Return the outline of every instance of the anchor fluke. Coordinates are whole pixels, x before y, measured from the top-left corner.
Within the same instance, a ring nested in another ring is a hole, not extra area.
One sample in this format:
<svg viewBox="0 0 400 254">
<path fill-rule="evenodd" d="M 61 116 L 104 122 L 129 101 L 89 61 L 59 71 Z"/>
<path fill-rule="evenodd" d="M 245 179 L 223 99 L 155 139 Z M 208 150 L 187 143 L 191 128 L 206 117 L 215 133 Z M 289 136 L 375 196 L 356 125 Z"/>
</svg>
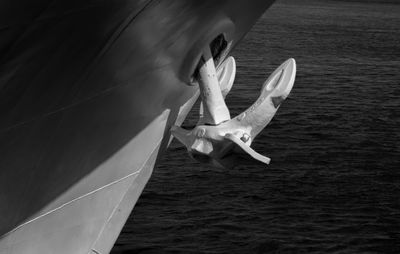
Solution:
<svg viewBox="0 0 400 254">
<path fill-rule="evenodd" d="M 186 130 L 178 126 L 173 126 L 171 130 L 172 135 L 185 145 L 191 157 L 203 163 L 212 164 L 219 167 L 230 168 L 242 164 L 256 163 L 269 164 L 270 158 L 264 156 L 253 150 L 250 146 L 254 139 L 261 131 L 272 119 L 283 100 L 287 98 L 293 86 L 296 73 L 296 64 L 294 59 L 289 59 L 276 69 L 263 84 L 259 98 L 254 102 L 252 106 L 234 118 L 230 120 L 230 114 L 223 99 L 232 86 L 235 75 L 236 67 L 233 57 L 229 57 L 225 62 L 221 64 L 217 70 L 212 66 L 208 66 L 214 62 L 208 61 L 203 66 L 199 66 L 200 70 L 199 87 L 200 85 L 202 103 L 200 109 L 200 119 L 197 126 L 191 130 Z M 209 51 L 204 54 L 209 57 Z"/>
<path fill-rule="evenodd" d="M 280 105 L 288 96 L 294 84 L 296 73 L 296 64 L 294 59 L 289 59 L 276 69 L 263 84 L 259 98 L 253 103 L 253 105 L 233 119 L 237 125 L 244 126 L 251 129 L 250 137 L 251 136 L 253 140 L 257 134 L 258 135 L 260 131 L 264 129 L 272 119 Z"/>
</svg>

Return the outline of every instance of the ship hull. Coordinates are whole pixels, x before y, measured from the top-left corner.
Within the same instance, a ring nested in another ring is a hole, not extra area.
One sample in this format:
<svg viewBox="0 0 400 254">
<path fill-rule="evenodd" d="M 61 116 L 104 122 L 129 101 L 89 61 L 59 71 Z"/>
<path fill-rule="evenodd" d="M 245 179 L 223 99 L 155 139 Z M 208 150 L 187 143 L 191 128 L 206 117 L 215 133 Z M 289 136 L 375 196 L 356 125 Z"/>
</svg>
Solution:
<svg viewBox="0 0 400 254">
<path fill-rule="evenodd" d="M 170 141 L 170 126 L 181 123 L 198 96 L 198 87 L 189 83 L 202 51 L 218 35 L 223 34 L 233 47 L 251 27 L 272 1 L 255 1 L 250 5 L 245 1 L 182 1 L 64 1 L 18 4 L 2 3 L 1 9 L 0 52 L 3 56 L 0 61 L 0 170 L 0 253 L 108 253 L 150 176 L 155 164 Z"/>
</svg>

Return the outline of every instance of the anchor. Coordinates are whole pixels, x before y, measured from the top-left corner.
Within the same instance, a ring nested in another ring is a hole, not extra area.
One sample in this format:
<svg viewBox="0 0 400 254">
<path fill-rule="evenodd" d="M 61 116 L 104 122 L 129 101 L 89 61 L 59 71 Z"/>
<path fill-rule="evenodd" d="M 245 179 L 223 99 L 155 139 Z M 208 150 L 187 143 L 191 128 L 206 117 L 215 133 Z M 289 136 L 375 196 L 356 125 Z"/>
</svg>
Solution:
<svg viewBox="0 0 400 254">
<path fill-rule="evenodd" d="M 198 72 L 198 81 L 201 95 L 200 116 L 199 120 L 195 128 L 191 130 L 187 130 L 175 125 L 171 129 L 172 135 L 178 139 L 187 149 L 190 156 L 200 162 L 224 168 L 232 168 L 238 165 L 245 164 L 270 164 L 270 158 L 260 154 L 250 147 L 256 136 L 266 127 L 273 117 L 281 104 L 288 96 L 294 84 L 296 72 L 296 64 L 294 59 L 289 59 L 276 69 L 263 84 L 259 98 L 254 102 L 252 106 L 234 118 L 231 118 L 229 110 L 225 103 L 225 97 L 231 89 L 233 84 L 236 72 L 236 66 L 234 58 L 230 56 L 216 68 L 209 47 L 203 53 L 199 63 Z"/>
</svg>

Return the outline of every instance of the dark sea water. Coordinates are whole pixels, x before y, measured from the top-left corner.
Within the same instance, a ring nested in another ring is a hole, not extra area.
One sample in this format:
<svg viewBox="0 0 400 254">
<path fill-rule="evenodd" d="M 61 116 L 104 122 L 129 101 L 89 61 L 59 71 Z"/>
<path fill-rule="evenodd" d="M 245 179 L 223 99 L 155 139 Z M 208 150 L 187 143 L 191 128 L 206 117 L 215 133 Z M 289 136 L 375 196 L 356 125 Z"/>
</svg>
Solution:
<svg viewBox="0 0 400 254">
<path fill-rule="evenodd" d="M 256 140 L 253 147 L 273 159 L 268 167 L 244 166 L 234 170 L 221 170 L 202 166 L 188 157 L 184 148 L 174 141 L 146 187 L 112 252 L 116 253 L 400 253 L 400 5 L 372 3 L 318 0 L 298 1 L 277 1 L 260 20 L 232 54 L 237 60 L 237 77 L 234 87 L 226 100 L 233 116 L 246 109 L 257 98 L 264 79 L 287 58 L 294 57 L 298 65 L 297 78 L 290 97 L 284 102 L 272 122 Z M 188 124 L 197 122 L 194 114 L 188 118 Z"/>
</svg>

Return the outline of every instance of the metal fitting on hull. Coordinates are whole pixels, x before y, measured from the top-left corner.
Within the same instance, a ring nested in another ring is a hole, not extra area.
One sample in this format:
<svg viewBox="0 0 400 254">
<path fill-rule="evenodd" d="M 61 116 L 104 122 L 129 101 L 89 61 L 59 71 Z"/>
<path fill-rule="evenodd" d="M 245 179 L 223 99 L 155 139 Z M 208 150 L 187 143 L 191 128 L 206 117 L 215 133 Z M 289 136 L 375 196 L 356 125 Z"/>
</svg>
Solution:
<svg viewBox="0 0 400 254">
<path fill-rule="evenodd" d="M 203 163 L 212 164 L 219 167 L 230 168 L 236 165 L 246 163 L 260 163 L 269 164 L 270 158 L 262 155 L 253 150 L 250 146 L 255 137 L 261 132 L 272 119 L 283 100 L 287 98 L 294 84 L 296 72 L 296 64 L 294 59 L 289 59 L 276 69 L 264 83 L 262 87 L 260 96 L 253 105 L 242 113 L 232 119 L 230 117 L 229 111 L 225 103 L 224 99 L 232 86 L 236 70 L 236 66 L 233 57 L 229 57 L 216 71 L 209 49 L 203 55 L 204 60 L 199 67 L 199 83 L 201 94 L 202 103 L 200 109 L 200 119 L 196 127 L 191 130 L 186 130 L 178 126 L 173 126 L 171 130 L 173 136 L 186 146 L 190 156 Z"/>
</svg>

